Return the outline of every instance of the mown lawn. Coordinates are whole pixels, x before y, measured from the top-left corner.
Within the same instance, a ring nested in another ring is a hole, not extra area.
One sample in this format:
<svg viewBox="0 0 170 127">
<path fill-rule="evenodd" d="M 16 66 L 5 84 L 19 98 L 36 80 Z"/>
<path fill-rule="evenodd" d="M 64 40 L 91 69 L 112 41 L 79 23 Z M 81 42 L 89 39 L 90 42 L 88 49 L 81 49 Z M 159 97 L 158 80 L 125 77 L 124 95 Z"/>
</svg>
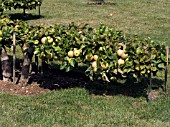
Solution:
<svg viewBox="0 0 170 127">
<path fill-rule="evenodd" d="M 153 103 L 147 103 L 144 97 L 134 98 L 121 95 L 104 97 L 106 96 L 96 96 L 92 95 L 86 90 L 82 88 L 76 88 L 72 89 L 67 89 L 49 93 L 37 96 L 31 96 L 27 97 L 15 95 L 4 94 L 0 94 L 0 101 L 1 105 L 0 110 L 0 127 L 9 127 L 13 126 L 26 127 L 128 127 L 126 126 L 133 127 L 166 127 L 170 127 L 170 109 L 170 97 L 163 97 L 154 101 Z"/>
<path fill-rule="evenodd" d="M 91 94 L 87 89 L 81 88 L 72 88 L 70 89 L 66 89 L 55 91 L 49 93 L 36 96 L 27 96 L 13 95 L 2 93 L 0 95 L 0 126 L 3 127 L 55 127 L 128 127 L 170 127 L 170 96 L 163 96 L 155 100 L 151 103 L 146 103 L 146 98 L 142 95 L 136 98 L 129 96 L 122 95 L 108 96 L 100 96 Z M 75 22 L 76 24 L 87 23 L 92 26 L 95 27 L 102 23 L 113 27 L 117 30 L 122 30 L 128 33 L 136 33 L 150 36 L 158 40 L 166 42 L 170 47 L 170 1 L 166 0 L 113 0 L 117 5 L 92 6 L 84 4 L 84 2 L 90 2 L 87 0 L 44 0 L 41 9 L 42 18 L 39 19 L 35 16 L 30 15 L 31 18 L 27 21 L 31 24 L 38 24 L 43 23 L 48 25 L 54 23 L 66 23 Z M 14 18 L 21 15 L 15 13 L 23 11 L 13 11 L 6 11 L 7 14 L 11 14 Z M 33 10 L 31 11 L 27 11 L 28 14 L 38 14 L 38 10 Z M 170 80 L 168 75 L 168 84 Z M 170 94 L 170 89 L 168 89 L 168 90 Z"/>
<path fill-rule="evenodd" d="M 169 46 L 170 42 L 169 34 L 170 36 L 170 1 L 166 0 L 142 0 L 138 1 L 134 0 L 105 0 L 106 2 L 109 1 L 117 3 L 114 5 L 94 6 L 86 5 L 85 2 L 89 2 L 91 0 L 44 0 L 41 9 L 42 18 L 37 19 L 33 15 L 28 21 L 32 24 L 38 24 L 42 23 L 46 24 L 59 23 L 67 23 L 74 22 L 77 24 L 83 23 L 85 24 L 87 23 L 92 26 L 96 27 L 101 23 L 106 24 L 113 27 L 117 30 L 122 30 L 128 33 L 136 33 L 144 35 L 148 35 L 152 37 L 162 41 L 166 41 Z M 21 15 L 16 15 L 17 11 L 12 10 L 6 13 L 12 13 L 14 18 Z M 27 11 L 28 14 L 38 14 L 38 8 L 37 10 Z M 32 20 L 33 17 L 36 20 Z"/>
</svg>

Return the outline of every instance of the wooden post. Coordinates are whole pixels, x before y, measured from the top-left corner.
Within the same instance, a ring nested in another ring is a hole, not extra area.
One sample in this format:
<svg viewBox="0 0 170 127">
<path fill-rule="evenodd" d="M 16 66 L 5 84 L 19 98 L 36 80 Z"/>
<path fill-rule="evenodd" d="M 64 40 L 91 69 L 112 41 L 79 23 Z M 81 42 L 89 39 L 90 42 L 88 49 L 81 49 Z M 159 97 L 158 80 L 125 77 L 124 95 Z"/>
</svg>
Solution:
<svg viewBox="0 0 170 127">
<path fill-rule="evenodd" d="M 152 82 L 151 69 L 150 72 L 148 75 L 149 80 L 148 87 L 148 102 L 152 102 L 152 98 L 153 100 L 152 95 Z"/>
<path fill-rule="evenodd" d="M 38 14 L 40 18 L 40 12 L 41 14 L 40 9 L 40 5 L 41 7 L 40 2 L 38 2 Z"/>
<path fill-rule="evenodd" d="M 23 12 L 24 16 L 26 16 L 25 7 L 24 5 Z"/>
<path fill-rule="evenodd" d="M 16 54 L 16 40 L 15 33 L 13 33 L 13 83 L 15 83 L 15 68 Z"/>
<path fill-rule="evenodd" d="M 168 94 L 167 87 L 167 82 L 168 68 L 168 59 L 169 51 L 169 47 L 167 46 L 165 47 L 166 55 L 166 59 L 165 72 L 165 78 L 164 87 L 164 91 L 167 95 Z"/>
<path fill-rule="evenodd" d="M 35 63 L 36 67 L 35 74 L 38 74 L 38 70 L 39 66 L 37 65 L 39 64 L 38 61 L 38 56 L 35 55 Z"/>
<path fill-rule="evenodd" d="M 40 16 L 40 3 L 38 6 L 39 18 Z"/>
</svg>

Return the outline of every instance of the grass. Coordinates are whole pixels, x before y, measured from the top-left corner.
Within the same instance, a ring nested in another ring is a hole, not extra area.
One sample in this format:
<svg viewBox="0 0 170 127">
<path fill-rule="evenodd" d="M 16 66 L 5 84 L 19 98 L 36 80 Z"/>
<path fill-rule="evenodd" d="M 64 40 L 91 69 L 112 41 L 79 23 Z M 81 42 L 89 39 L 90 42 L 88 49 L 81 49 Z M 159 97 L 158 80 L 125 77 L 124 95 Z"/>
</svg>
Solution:
<svg viewBox="0 0 170 127">
<path fill-rule="evenodd" d="M 90 95 L 88 91 L 84 89 L 80 88 L 76 88 L 72 89 L 67 89 L 36 96 L 27 97 L 14 95 L 4 94 L 0 94 L 0 100 L 1 104 L 0 113 L 0 126 L 8 127 L 12 126 L 37 127 L 51 127 L 55 126 L 60 127 L 105 127 L 109 127 L 117 126 L 124 127 L 128 126 L 133 127 L 143 127 L 145 126 L 150 127 L 162 126 L 169 127 L 170 125 L 170 119 L 169 115 L 170 113 L 169 107 L 170 99 L 169 97 L 163 97 L 152 103 L 146 103 L 145 98 L 141 98 L 143 97 L 137 99 L 120 95 L 110 97 L 98 96 L 94 96 Z"/>
<path fill-rule="evenodd" d="M 158 127 L 162 126 L 166 127 L 170 127 L 170 96 L 164 96 L 156 100 L 152 103 L 147 103 L 145 98 L 143 96 L 135 98 L 122 95 L 109 96 L 109 97 L 93 95 L 89 93 L 89 91 L 83 88 L 74 88 L 70 89 L 66 89 L 48 93 L 37 96 L 25 96 L 13 95 L 2 93 L 0 95 L 0 127 L 9 127 L 13 126 L 20 127 L 58 127 L 114 127 Z M 87 5 L 82 2 L 90 2 L 87 0 L 44 0 L 41 9 L 42 18 L 32 15 L 38 14 L 38 10 L 27 11 L 28 14 L 33 14 L 28 17 L 27 21 L 31 24 L 38 24 L 43 23 L 48 25 L 54 23 L 67 23 L 74 22 L 78 24 L 83 23 L 87 23 L 96 28 L 101 23 L 103 23 L 113 27 L 117 30 L 121 30 L 128 33 L 136 33 L 150 36 L 158 40 L 167 42 L 165 43 L 170 46 L 170 4 L 167 0 L 142 0 L 138 1 L 134 0 L 115 0 L 116 5 L 92 6 Z M 23 12 L 18 10 L 5 11 L 5 13 L 10 14 L 15 18 L 17 17 L 21 18 L 21 15 L 17 12 Z M 170 81 L 170 77 L 168 77 L 168 82 Z"/>
<path fill-rule="evenodd" d="M 101 23 L 106 24 L 113 27 L 117 30 L 121 30 L 128 33 L 136 33 L 150 36 L 161 41 L 166 41 L 169 46 L 170 39 L 169 37 L 170 33 L 170 3 L 166 0 L 142 0 L 138 1 L 134 0 L 113 0 L 117 4 L 115 5 L 94 6 L 86 5 L 85 2 L 91 1 L 89 0 L 44 0 L 41 8 L 41 12 L 42 18 L 38 19 L 35 17 L 30 18 L 28 22 L 32 24 L 37 24 L 42 23 L 46 24 L 59 23 L 67 23 L 74 22 L 78 24 L 83 23 L 87 23 L 92 26 L 97 27 Z M 20 10 L 13 11 L 8 11 L 5 13 L 12 13 L 14 17 L 18 16 L 16 14 Z M 27 13 L 36 15 L 38 12 L 38 8 L 37 10 L 27 11 Z M 32 18 L 36 18 L 36 20 L 32 20 Z M 105 0 L 106 2 L 112 0 Z"/>
</svg>

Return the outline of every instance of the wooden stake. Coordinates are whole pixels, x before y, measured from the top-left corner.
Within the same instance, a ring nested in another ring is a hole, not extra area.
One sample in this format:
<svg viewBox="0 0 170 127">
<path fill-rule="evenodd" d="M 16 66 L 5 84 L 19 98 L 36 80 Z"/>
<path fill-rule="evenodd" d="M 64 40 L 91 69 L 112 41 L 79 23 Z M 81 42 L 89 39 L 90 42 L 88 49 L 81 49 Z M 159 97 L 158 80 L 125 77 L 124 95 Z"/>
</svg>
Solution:
<svg viewBox="0 0 170 127">
<path fill-rule="evenodd" d="M 38 74 L 38 67 L 39 69 L 38 62 L 38 56 L 35 55 L 35 63 L 36 67 L 35 74 Z"/>
<path fill-rule="evenodd" d="M 13 83 L 15 83 L 15 68 L 16 54 L 16 40 L 15 33 L 13 33 Z"/>
<path fill-rule="evenodd" d="M 151 95 L 152 89 L 152 80 L 151 69 L 150 72 L 148 75 L 149 80 L 148 83 L 148 99 L 147 97 L 148 101 L 148 102 L 152 102 L 152 98 L 153 99 Z"/>
<path fill-rule="evenodd" d="M 39 16 L 40 18 L 40 5 L 38 5 Z"/>
<path fill-rule="evenodd" d="M 167 88 L 167 82 L 168 68 L 168 59 L 169 51 L 169 47 L 167 46 L 165 47 L 166 53 L 166 62 L 167 60 L 165 67 L 165 77 L 164 88 L 165 86 L 164 90 L 166 94 L 168 93 Z"/>
</svg>

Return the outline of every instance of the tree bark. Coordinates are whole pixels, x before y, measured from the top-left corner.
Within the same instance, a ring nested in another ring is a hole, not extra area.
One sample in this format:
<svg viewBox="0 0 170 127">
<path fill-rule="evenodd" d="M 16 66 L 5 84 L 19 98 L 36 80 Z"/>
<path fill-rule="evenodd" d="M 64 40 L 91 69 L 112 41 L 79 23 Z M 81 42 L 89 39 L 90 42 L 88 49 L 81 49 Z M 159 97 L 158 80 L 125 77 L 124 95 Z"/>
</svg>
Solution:
<svg viewBox="0 0 170 127">
<path fill-rule="evenodd" d="M 12 77 L 12 73 L 11 66 L 9 59 L 9 55 L 8 57 L 6 50 L 4 46 L 2 46 L 1 51 L 1 61 L 2 71 L 3 81 L 11 81 Z"/>
<path fill-rule="evenodd" d="M 34 48 L 35 47 L 31 46 L 27 49 L 29 50 L 25 53 L 23 54 L 25 54 L 24 57 L 23 64 L 21 72 L 21 77 L 19 83 L 21 86 L 27 86 L 29 78 L 29 74 L 30 66 L 32 60 L 34 49 Z"/>
<path fill-rule="evenodd" d="M 48 71 L 49 67 L 48 69 L 48 64 L 46 59 L 42 59 L 42 73 L 44 74 L 48 74 L 49 70 Z"/>
</svg>

